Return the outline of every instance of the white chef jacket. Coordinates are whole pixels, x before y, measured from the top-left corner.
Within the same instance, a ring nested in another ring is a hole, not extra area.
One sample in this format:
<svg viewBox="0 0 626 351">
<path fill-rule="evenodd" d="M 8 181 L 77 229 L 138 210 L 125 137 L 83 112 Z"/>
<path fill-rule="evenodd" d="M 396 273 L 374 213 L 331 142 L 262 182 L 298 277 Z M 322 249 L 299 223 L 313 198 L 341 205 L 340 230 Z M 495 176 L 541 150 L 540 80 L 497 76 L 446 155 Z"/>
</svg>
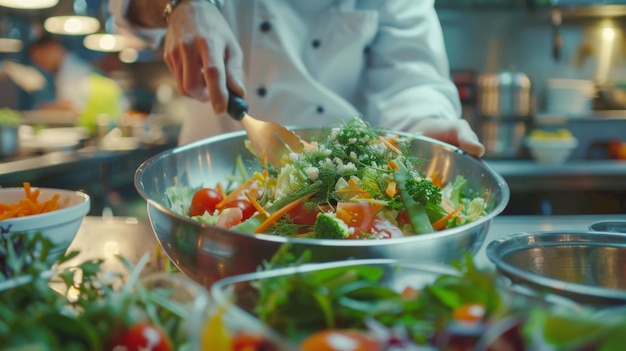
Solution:
<svg viewBox="0 0 626 351">
<path fill-rule="evenodd" d="M 238 39 L 244 54 L 244 81 L 250 116 L 260 119 L 272 120 L 288 126 L 324 127 L 359 115 L 374 125 L 397 130 L 416 132 L 415 122 L 424 117 L 459 118 L 461 109 L 457 90 L 449 76 L 449 66 L 440 24 L 432 0 L 220 0 L 220 9 Z M 179 143 L 185 143 L 212 135 L 240 129 L 242 124 L 226 116 L 216 116 L 208 103 L 202 103 L 190 100 L 181 132 Z M 164 34 L 164 30 L 147 30 L 130 26 L 123 18 L 128 0 L 110 0 L 110 9 L 119 25 L 131 29 L 138 35 L 157 46 Z"/>
</svg>

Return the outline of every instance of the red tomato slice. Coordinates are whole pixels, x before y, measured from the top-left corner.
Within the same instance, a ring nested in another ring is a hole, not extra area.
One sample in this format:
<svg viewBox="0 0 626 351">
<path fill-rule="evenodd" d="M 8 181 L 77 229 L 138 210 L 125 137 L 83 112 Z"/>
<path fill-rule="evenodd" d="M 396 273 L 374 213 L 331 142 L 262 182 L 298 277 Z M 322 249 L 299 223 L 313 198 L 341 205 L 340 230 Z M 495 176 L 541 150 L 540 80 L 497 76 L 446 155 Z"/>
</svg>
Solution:
<svg viewBox="0 0 626 351">
<path fill-rule="evenodd" d="M 243 211 L 238 207 L 231 208 L 227 208 L 222 211 L 219 216 L 217 220 L 216 226 L 229 229 L 236 225 L 241 223 L 243 220 Z"/>
<path fill-rule="evenodd" d="M 373 221 L 372 227 L 370 231 L 373 236 L 377 239 L 399 238 L 404 236 L 403 232 L 396 226 L 387 220 L 380 218 L 376 217 Z"/>
<path fill-rule="evenodd" d="M 351 331 L 330 329 L 314 333 L 305 339 L 300 345 L 300 351 L 335 351 L 339 350 L 346 351 L 382 351 L 382 347 L 378 341 L 371 336 L 363 332 L 352 330 Z"/>
<path fill-rule="evenodd" d="M 410 220 L 407 212 L 405 211 L 400 211 L 397 217 L 397 220 L 399 224 L 410 224 Z"/>
<path fill-rule="evenodd" d="M 115 343 L 115 347 L 129 351 L 169 351 L 173 350 L 171 343 L 165 333 L 160 329 L 149 323 L 139 323 L 122 333 Z"/>
<path fill-rule="evenodd" d="M 294 224 L 307 225 L 314 225 L 316 220 L 317 216 L 321 211 L 318 207 L 313 209 L 309 208 L 304 204 L 300 204 L 288 212 Z"/>
<path fill-rule="evenodd" d="M 203 215 L 205 211 L 211 214 L 215 211 L 217 205 L 223 198 L 217 190 L 210 188 L 202 188 L 197 190 L 192 199 L 189 212 L 189 216 L 198 216 Z"/>
<path fill-rule="evenodd" d="M 368 203 L 344 202 L 338 202 L 336 210 L 336 216 L 343 221 L 350 227 L 355 228 L 355 234 L 362 232 L 370 233 L 374 219 L 374 213 L 372 205 Z"/>
<path fill-rule="evenodd" d="M 268 341 L 263 335 L 257 334 L 253 334 L 245 332 L 237 332 L 233 337 L 231 344 L 231 351 L 261 351 L 267 348 L 269 349 L 268 345 Z"/>
<path fill-rule="evenodd" d="M 242 221 L 252 217 L 256 211 L 256 210 L 252 204 L 248 201 L 243 199 L 236 199 L 226 203 L 223 208 L 233 208 L 237 207 L 241 209 L 243 217 L 242 216 Z"/>
</svg>

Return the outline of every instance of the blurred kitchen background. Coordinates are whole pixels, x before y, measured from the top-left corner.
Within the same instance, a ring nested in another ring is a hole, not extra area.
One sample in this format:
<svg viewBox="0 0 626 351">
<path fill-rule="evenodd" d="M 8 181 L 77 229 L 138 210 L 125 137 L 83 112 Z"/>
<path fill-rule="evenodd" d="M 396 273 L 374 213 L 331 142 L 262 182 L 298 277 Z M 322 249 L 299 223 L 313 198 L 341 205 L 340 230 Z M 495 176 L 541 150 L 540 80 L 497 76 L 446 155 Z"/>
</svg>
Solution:
<svg viewBox="0 0 626 351">
<path fill-rule="evenodd" d="M 486 161 L 505 177 L 511 188 L 511 200 L 504 214 L 579 214 L 626 213 L 626 0 L 437 0 L 436 4 L 443 29 L 453 79 L 458 87 L 463 104 L 463 115 L 473 126 L 487 147 Z M 25 180 L 35 185 L 83 189 L 93 196 L 92 215 L 110 211 L 117 215 L 140 215 L 145 209 L 132 184 L 134 170 L 150 156 L 174 146 L 180 122 L 185 114 L 173 82 L 158 50 L 153 50 L 126 33 L 119 38 L 108 13 L 106 0 L 0 0 L 0 186 L 19 186 Z M 46 110 L 39 107 L 55 100 L 54 77 L 34 67 L 28 56 L 29 43 L 54 30 L 55 26 L 70 33 L 51 34 L 73 53 L 91 64 L 101 73 L 117 82 L 124 92 L 125 109 L 119 116 L 99 114 L 89 129 L 77 127 L 67 112 Z M 94 34 L 76 33 L 84 25 L 74 19 L 64 24 L 50 18 L 71 15 L 91 16 Z M 10 121 L 17 113 L 19 120 L 18 127 Z"/>
</svg>

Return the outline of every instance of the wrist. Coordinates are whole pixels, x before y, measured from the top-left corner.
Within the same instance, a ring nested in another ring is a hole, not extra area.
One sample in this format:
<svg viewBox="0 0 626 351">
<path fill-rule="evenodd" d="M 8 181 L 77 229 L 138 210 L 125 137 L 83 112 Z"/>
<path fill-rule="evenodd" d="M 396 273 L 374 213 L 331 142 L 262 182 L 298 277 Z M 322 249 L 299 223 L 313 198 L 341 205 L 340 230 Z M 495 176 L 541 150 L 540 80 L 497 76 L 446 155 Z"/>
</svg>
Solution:
<svg viewBox="0 0 626 351">
<path fill-rule="evenodd" d="M 217 0 L 167 0 L 165 5 L 163 8 L 163 16 L 162 16 L 164 24 L 167 25 L 170 17 L 175 8 L 181 4 L 187 2 L 202 2 L 209 3 L 216 7 L 216 8 L 220 9 L 220 6 Z"/>
</svg>

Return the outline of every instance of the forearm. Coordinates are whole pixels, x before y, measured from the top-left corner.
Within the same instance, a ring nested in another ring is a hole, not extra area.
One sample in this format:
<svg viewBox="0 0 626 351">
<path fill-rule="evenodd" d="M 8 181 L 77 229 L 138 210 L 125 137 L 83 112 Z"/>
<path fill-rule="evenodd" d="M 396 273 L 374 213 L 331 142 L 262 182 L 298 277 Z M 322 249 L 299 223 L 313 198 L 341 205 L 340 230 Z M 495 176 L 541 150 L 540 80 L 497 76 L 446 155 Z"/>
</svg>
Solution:
<svg viewBox="0 0 626 351">
<path fill-rule="evenodd" d="M 164 28 L 166 24 L 164 17 L 164 9 L 172 0 L 129 0 L 128 6 L 126 14 L 126 18 L 131 24 L 146 28 Z"/>
</svg>

